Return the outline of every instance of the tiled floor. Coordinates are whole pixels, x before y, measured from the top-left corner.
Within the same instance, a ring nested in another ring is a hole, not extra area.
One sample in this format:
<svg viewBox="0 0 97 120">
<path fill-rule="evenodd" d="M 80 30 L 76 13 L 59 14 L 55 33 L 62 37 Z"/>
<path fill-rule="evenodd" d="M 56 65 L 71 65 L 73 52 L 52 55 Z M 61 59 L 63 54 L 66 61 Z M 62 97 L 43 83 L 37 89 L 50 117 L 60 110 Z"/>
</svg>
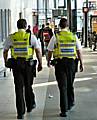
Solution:
<svg viewBox="0 0 97 120">
<path fill-rule="evenodd" d="M 36 100 L 37 107 L 29 114 L 26 113 L 24 119 L 25 120 L 97 120 L 97 59 L 97 51 L 93 52 L 89 49 L 83 48 L 84 70 L 84 72 L 82 73 L 78 72 L 76 75 L 75 84 L 74 83 L 75 89 L 75 104 L 74 108 L 70 111 L 68 112 L 68 116 L 65 118 L 60 118 L 59 115 L 60 110 L 59 107 L 59 92 L 56 81 L 55 82 L 54 69 L 52 68 L 47 68 L 45 58 L 43 58 L 43 69 L 41 72 L 37 73 L 37 77 L 35 78 L 33 87 L 34 89 Z M 15 99 L 14 86 L 12 72 L 11 73 L 9 69 L 7 69 L 7 77 L 4 78 L 2 72 L 0 75 L 0 120 L 16 120 L 16 116 Z"/>
</svg>

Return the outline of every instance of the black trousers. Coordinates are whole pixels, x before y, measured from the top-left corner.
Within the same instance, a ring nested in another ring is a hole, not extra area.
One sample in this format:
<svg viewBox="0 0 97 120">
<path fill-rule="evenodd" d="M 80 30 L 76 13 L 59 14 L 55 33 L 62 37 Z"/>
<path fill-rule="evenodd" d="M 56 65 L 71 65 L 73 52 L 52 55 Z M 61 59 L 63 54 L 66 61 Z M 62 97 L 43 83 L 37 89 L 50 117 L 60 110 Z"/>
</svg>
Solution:
<svg viewBox="0 0 97 120">
<path fill-rule="evenodd" d="M 42 57 L 44 54 L 44 43 L 41 39 L 41 45 L 42 53 Z"/>
<path fill-rule="evenodd" d="M 14 81 L 15 87 L 16 98 L 16 102 L 17 114 L 20 115 L 24 114 L 25 112 L 25 105 L 29 111 L 33 105 L 34 103 L 35 105 L 35 95 L 34 95 L 32 87 L 33 81 L 32 66 L 30 66 L 29 62 L 24 60 L 16 60 L 15 64 L 15 68 L 13 70 Z"/>
<path fill-rule="evenodd" d="M 74 89 L 73 85 L 75 73 L 75 61 L 72 59 L 66 58 L 62 58 L 64 59 L 59 59 L 57 60 L 57 64 L 55 66 L 55 72 L 56 80 L 57 80 L 60 93 L 60 104 L 61 112 L 66 112 L 71 105 L 72 103 L 73 105 L 74 99 Z"/>
</svg>

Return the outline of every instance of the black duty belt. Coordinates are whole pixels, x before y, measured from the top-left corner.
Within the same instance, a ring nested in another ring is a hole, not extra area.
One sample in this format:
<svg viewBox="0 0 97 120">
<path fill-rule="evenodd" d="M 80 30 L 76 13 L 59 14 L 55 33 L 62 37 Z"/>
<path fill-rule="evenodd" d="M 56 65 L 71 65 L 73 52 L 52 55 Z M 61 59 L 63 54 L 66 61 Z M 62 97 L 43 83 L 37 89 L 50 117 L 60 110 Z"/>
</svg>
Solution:
<svg viewBox="0 0 97 120">
<path fill-rule="evenodd" d="M 17 57 L 16 60 L 27 61 L 29 61 L 33 59 L 34 58 L 29 58 L 27 59 L 23 57 Z"/>
<path fill-rule="evenodd" d="M 60 61 L 63 60 L 61 61 L 66 60 L 75 60 L 72 58 L 62 57 L 64 58 L 58 58 L 54 60 L 59 61 Z"/>
</svg>

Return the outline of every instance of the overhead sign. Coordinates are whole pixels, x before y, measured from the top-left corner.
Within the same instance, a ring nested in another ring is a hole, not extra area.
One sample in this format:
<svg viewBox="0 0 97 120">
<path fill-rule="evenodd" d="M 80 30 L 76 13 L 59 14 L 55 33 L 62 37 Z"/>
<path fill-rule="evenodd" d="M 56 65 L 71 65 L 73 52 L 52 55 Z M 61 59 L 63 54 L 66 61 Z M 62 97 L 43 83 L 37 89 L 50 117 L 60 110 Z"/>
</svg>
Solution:
<svg viewBox="0 0 97 120">
<path fill-rule="evenodd" d="M 62 9 L 55 9 L 57 10 L 52 10 L 52 13 L 53 17 L 63 16 L 67 16 L 67 11 Z"/>
<path fill-rule="evenodd" d="M 58 8 L 66 8 L 66 0 L 59 0 L 58 3 Z"/>
<path fill-rule="evenodd" d="M 89 9 L 93 10 L 96 9 L 97 5 L 96 6 L 96 1 L 89 1 Z"/>
<path fill-rule="evenodd" d="M 97 7 L 97 0 L 89 0 L 88 3 L 89 10 L 95 10 Z M 83 4 L 84 7 L 87 6 L 85 1 Z"/>
</svg>

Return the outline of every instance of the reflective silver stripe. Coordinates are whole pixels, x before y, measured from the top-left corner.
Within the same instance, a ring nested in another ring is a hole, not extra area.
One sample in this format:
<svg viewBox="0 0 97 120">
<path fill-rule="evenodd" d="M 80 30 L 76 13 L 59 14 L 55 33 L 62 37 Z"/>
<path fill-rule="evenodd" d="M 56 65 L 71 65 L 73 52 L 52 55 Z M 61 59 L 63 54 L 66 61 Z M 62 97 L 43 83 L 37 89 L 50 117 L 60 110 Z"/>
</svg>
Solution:
<svg viewBox="0 0 97 120">
<path fill-rule="evenodd" d="M 64 48 L 66 49 L 62 48 L 60 49 L 62 53 L 67 53 L 65 52 L 69 53 L 67 52 L 71 53 L 69 52 L 74 52 L 74 48 Z"/>
<path fill-rule="evenodd" d="M 14 55 L 19 56 L 24 56 L 25 54 L 25 56 L 29 54 L 26 52 L 14 52 Z"/>
<path fill-rule="evenodd" d="M 69 41 L 70 43 L 70 40 L 64 39 L 66 38 L 62 39 L 59 38 L 59 42 L 63 43 L 64 41 L 68 43 Z M 76 41 L 72 40 L 71 41 L 73 43 Z"/>
<path fill-rule="evenodd" d="M 17 45 L 27 45 L 27 42 L 15 42 L 12 44 Z"/>
<path fill-rule="evenodd" d="M 24 52 L 27 51 L 27 47 L 23 48 L 14 48 L 14 51 L 18 51 L 16 52 L 21 51 L 21 52 L 24 51 Z"/>
<path fill-rule="evenodd" d="M 71 53 L 69 54 L 60 54 L 57 56 L 67 57 L 71 57 L 69 56 L 73 57 L 76 55 Z"/>
<path fill-rule="evenodd" d="M 73 43 L 69 44 L 60 44 L 60 47 L 72 47 L 76 45 Z"/>
<path fill-rule="evenodd" d="M 26 51 L 14 51 L 14 53 L 29 53 Z"/>
</svg>

